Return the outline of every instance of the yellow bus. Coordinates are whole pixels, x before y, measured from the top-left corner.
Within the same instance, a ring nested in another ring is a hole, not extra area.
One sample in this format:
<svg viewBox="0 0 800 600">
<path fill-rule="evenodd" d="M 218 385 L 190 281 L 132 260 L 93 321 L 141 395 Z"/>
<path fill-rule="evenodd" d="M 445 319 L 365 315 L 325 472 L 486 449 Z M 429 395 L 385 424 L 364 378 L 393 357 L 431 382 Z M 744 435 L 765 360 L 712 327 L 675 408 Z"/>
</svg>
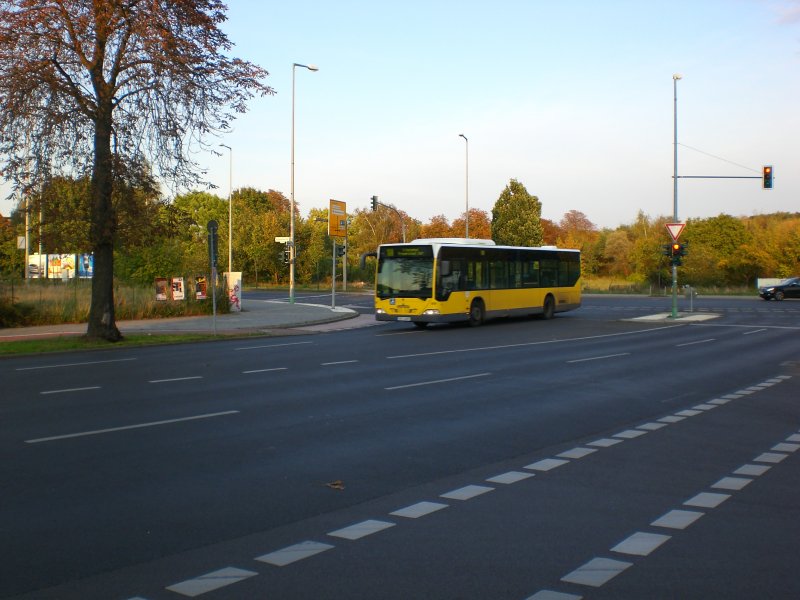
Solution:
<svg viewBox="0 0 800 600">
<path fill-rule="evenodd" d="M 377 254 L 375 312 L 377 321 L 406 321 L 423 328 L 429 323 L 444 323 L 467 321 L 473 325 L 480 325 L 485 319 L 505 316 L 538 315 L 548 320 L 556 313 L 575 309 L 581 306 L 580 271 L 580 251 L 550 247 L 526 247 L 498 246 L 491 240 L 440 238 L 415 240 L 409 243 L 380 245 Z"/>
</svg>

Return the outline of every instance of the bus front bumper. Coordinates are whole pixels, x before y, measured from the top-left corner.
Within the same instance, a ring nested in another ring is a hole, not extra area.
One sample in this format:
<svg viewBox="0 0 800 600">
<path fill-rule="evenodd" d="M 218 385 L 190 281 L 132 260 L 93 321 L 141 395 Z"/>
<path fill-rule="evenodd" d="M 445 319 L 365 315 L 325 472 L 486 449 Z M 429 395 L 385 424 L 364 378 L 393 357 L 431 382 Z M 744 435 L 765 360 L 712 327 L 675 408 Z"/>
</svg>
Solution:
<svg viewBox="0 0 800 600">
<path fill-rule="evenodd" d="M 437 311 L 426 311 L 420 314 L 416 314 L 388 313 L 380 309 L 376 310 L 375 317 L 377 321 L 413 322 L 426 323 L 450 323 L 468 320 L 468 314 L 441 314 Z"/>
</svg>

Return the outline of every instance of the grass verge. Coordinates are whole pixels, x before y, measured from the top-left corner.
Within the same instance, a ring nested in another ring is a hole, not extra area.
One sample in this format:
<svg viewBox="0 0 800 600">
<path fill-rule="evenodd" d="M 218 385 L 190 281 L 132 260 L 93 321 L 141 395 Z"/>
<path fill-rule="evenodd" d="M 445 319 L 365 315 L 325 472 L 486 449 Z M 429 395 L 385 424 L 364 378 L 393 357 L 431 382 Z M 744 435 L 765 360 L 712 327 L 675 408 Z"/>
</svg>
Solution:
<svg viewBox="0 0 800 600">
<path fill-rule="evenodd" d="M 100 340 L 90 340 L 81 335 L 64 335 L 43 339 L 19 340 L 0 342 L 0 357 L 87 350 L 104 349 L 120 349 L 159 345 L 201 342 L 247 337 L 252 337 L 257 334 L 248 333 L 226 334 L 212 334 L 193 333 L 189 334 L 133 334 L 125 335 L 122 341 L 112 343 Z M 263 337 L 265 333 L 258 333 L 257 337 Z"/>
</svg>

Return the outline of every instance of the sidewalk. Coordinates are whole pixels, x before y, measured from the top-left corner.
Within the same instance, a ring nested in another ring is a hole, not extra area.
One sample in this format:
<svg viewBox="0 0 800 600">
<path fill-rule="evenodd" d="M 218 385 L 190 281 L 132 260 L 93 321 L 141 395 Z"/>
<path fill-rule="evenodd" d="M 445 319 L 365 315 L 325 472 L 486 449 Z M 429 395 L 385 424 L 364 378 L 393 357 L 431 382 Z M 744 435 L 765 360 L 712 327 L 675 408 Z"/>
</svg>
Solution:
<svg viewBox="0 0 800 600">
<path fill-rule="evenodd" d="M 294 303 L 267 300 L 245 299 L 243 312 L 216 315 L 216 332 L 221 334 L 242 333 L 266 333 L 273 329 L 287 329 L 335 322 L 358 317 L 359 313 L 351 309 L 314 304 Z M 158 334 L 171 333 L 214 333 L 213 316 L 195 316 L 159 319 L 117 321 L 117 326 L 123 334 L 140 333 Z M 9 341 L 68 335 L 83 335 L 86 331 L 86 323 L 0 329 L 0 341 Z"/>
</svg>

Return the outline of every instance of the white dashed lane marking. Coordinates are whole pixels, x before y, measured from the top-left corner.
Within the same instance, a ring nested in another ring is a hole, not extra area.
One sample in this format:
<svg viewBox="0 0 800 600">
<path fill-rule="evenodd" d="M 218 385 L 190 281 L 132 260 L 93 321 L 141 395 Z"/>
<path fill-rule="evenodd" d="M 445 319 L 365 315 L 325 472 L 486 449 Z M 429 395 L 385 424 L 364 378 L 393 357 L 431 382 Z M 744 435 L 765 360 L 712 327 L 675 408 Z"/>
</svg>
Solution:
<svg viewBox="0 0 800 600">
<path fill-rule="evenodd" d="M 735 475 L 754 476 L 759 476 L 763 474 L 772 467 L 765 465 L 756 465 L 748 464 L 741 467 L 733 472 Z"/>
<path fill-rule="evenodd" d="M 518 471 L 511 471 L 486 479 L 487 482 L 503 484 L 512 484 L 534 476 L 534 473 L 526 473 Z"/>
<path fill-rule="evenodd" d="M 250 571 L 233 567 L 227 567 L 174 585 L 168 586 L 166 589 L 188 597 L 193 597 L 237 583 L 258 574 L 257 572 Z"/>
<path fill-rule="evenodd" d="M 422 501 L 404 508 L 389 513 L 393 516 L 397 516 L 416 519 L 433 513 L 448 507 L 450 505 L 426 501 Z"/>
<path fill-rule="evenodd" d="M 640 556 L 647 556 L 672 537 L 667 535 L 644 532 L 636 532 L 615 546 L 611 548 L 612 551 L 625 554 Z"/>
<path fill-rule="evenodd" d="M 560 458 L 575 459 L 579 459 L 598 451 L 594 448 L 577 447 L 570 450 L 561 453 L 557 455 Z"/>
<path fill-rule="evenodd" d="M 572 583 L 594 587 L 600 587 L 621 573 L 626 569 L 632 566 L 632 563 L 606 558 L 594 558 L 582 566 L 572 572 L 561 578 L 561 580 L 568 583 Z"/>
<path fill-rule="evenodd" d="M 495 488 L 477 485 L 469 485 L 441 494 L 440 497 L 456 500 L 468 500 L 494 490 Z"/>
<path fill-rule="evenodd" d="M 766 452 L 753 459 L 755 463 L 756 462 L 763 462 L 776 464 L 781 462 L 789 455 L 771 452 Z"/>
<path fill-rule="evenodd" d="M 729 499 L 732 495 L 718 493 L 702 492 L 683 503 L 684 505 L 702 508 L 715 508 L 725 501 Z"/>
<path fill-rule="evenodd" d="M 335 547 L 333 545 L 312 541 L 305 541 L 255 558 L 255 560 L 277 566 L 285 566 L 310 557 Z"/>
<path fill-rule="evenodd" d="M 614 438 L 633 439 L 641 436 L 646 435 L 647 431 L 636 429 L 630 429 L 613 435 Z"/>
<path fill-rule="evenodd" d="M 678 529 L 682 530 L 692 524 L 706 513 L 696 511 L 676 510 L 672 510 L 651 523 L 652 526 L 674 529 Z"/>
<path fill-rule="evenodd" d="M 623 440 L 621 439 L 601 438 L 603 439 L 596 440 L 587 444 L 588 445 L 602 448 L 606 448 L 617 444 L 622 443 Z"/>
<path fill-rule="evenodd" d="M 344 528 L 330 532 L 326 535 L 351 540 L 357 540 L 395 526 L 395 523 L 377 520 L 367 520 Z"/>
<path fill-rule="evenodd" d="M 560 453 L 556 458 L 545 458 L 525 466 L 528 470 L 546 472 L 569 463 L 571 459 L 579 459 L 592 454 L 601 448 L 607 448 L 697 415 L 764 388 L 766 383 L 720 397 L 696 406 L 616 434 L 609 438 L 602 438 Z M 563 577 L 560 581 L 593 587 L 600 587 L 630 567 L 634 563 L 603 557 L 596 557 Z M 258 573 L 232 567 L 227 567 L 165 588 L 187 596 L 196 596 L 253 576 Z M 784 452 L 794 452 L 800 449 L 800 431 L 752 460 L 754 464 L 748 463 L 738 468 L 732 475 L 757 477 L 789 456 Z M 258 561 L 280 567 L 311 557 L 334 548 L 331 544 L 312 541 L 305 541 L 256 557 Z M 648 556 L 672 537 L 669 535 L 639 531 L 615 545 L 609 551 L 636 556 Z M 394 527 L 397 523 L 381 520 L 369 519 L 328 533 L 328 536 L 351 540 L 357 540 Z M 669 511 L 652 522 L 651 526 L 676 530 L 685 529 L 707 513 L 700 511 L 677 509 Z M 451 505 L 435 502 L 421 501 L 388 513 L 396 517 L 415 519 L 440 511 Z M 730 498 L 730 494 L 702 492 L 683 502 L 683 506 L 710 509 L 715 508 Z M 481 485 L 467 485 L 444 493 L 440 497 L 455 500 L 466 501 L 495 490 L 495 488 Z M 486 479 L 487 482 L 509 485 L 533 477 L 534 473 L 519 471 L 509 471 Z M 739 491 L 754 480 L 748 478 L 729 476 L 718 480 L 710 488 Z M 582 600 L 583 596 L 551 590 L 540 590 L 527 600 Z M 790 376 L 782 376 L 766 381 L 770 385 L 783 381 Z M 450 380 L 441 380 L 434 382 L 422 382 L 392 389 L 437 383 Z M 489 372 L 453 379 L 455 380 L 487 376 Z M 192 418 L 202 418 L 215 415 L 203 415 Z M 134 427 L 148 426 L 162 423 L 153 423 Z"/>
<path fill-rule="evenodd" d="M 544 459 L 531 464 L 525 466 L 524 468 L 527 469 L 546 472 L 569 463 L 569 461 L 567 460 L 548 458 L 550 459 Z"/>
<path fill-rule="evenodd" d="M 711 485 L 711 488 L 737 491 L 741 490 L 754 480 L 753 479 L 737 477 L 724 477 L 717 482 Z"/>
</svg>

